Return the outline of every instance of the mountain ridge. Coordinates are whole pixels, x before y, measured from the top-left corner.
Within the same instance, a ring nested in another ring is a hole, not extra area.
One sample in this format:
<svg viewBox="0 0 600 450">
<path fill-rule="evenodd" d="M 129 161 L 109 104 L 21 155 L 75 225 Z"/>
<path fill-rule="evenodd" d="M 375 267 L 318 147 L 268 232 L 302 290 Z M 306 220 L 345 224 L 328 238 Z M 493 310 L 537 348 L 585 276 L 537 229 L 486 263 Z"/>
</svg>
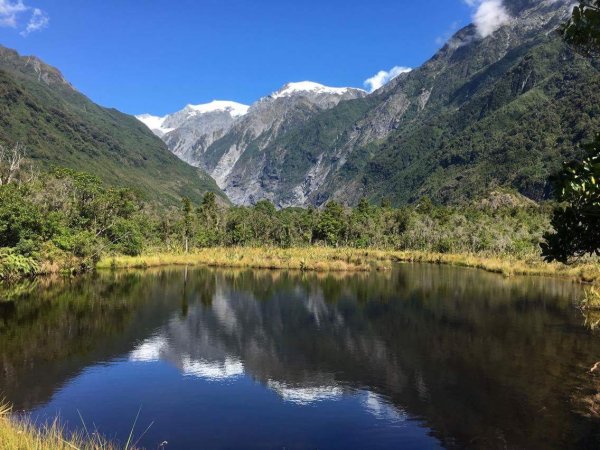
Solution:
<svg viewBox="0 0 600 450">
<path fill-rule="evenodd" d="M 290 95 L 287 103 L 277 104 L 286 90 L 296 91 L 292 83 L 253 104 L 245 115 L 209 139 L 201 138 L 186 145 L 200 147 L 187 161 L 207 170 L 236 204 L 251 204 L 262 199 L 272 200 L 278 207 L 320 205 L 331 199 L 354 205 L 363 195 L 375 203 L 385 197 L 397 204 L 411 203 L 426 195 L 437 201 L 454 203 L 483 195 L 498 187 L 511 188 L 535 200 L 551 197 L 549 177 L 562 161 L 577 154 L 577 146 L 587 138 L 579 123 L 599 121 L 591 100 L 600 99 L 592 90 L 588 99 L 581 99 L 578 92 L 597 79 L 598 68 L 572 52 L 555 31 L 570 15 L 570 2 L 566 0 L 508 0 L 503 3 L 507 13 L 507 19 L 484 38 L 475 24 L 470 24 L 455 33 L 442 48 L 420 67 L 400 75 L 373 93 L 355 90 L 350 97 L 337 96 L 330 103 L 317 101 L 319 86 L 304 81 L 304 95 Z M 510 155 L 512 173 L 501 167 L 497 171 L 491 168 Z M 555 140 L 544 147 L 540 144 L 545 135 Z M 495 136 L 491 142 L 480 137 L 487 134 Z M 203 134 L 197 128 L 187 133 Z M 165 139 L 172 151 L 177 147 Z M 525 120 L 529 111 L 531 123 Z"/>
<path fill-rule="evenodd" d="M 252 203 L 255 190 L 261 188 L 252 188 L 250 178 L 248 184 L 241 190 L 237 188 L 240 183 L 237 179 L 245 176 L 241 170 L 236 171 L 236 166 L 242 157 L 252 158 L 253 148 L 263 148 L 276 136 L 297 125 L 322 110 L 334 107 L 341 101 L 366 96 L 365 90 L 348 87 L 331 87 L 309 81 L 288 83 L 273 93 L 262 97 L 247 108 L 243 114 L 233 115 L 224 111 L 206 110 L 202 113 L 190 117 L 185 108 L 164 117 L 161 124 L 167 127 L 162 130 L 154 128 L 154 132 L 166 142 L 173 153 L 188 163 L 206 170 L 227 193 L 235 198 L 234 202 L 243 203 Z M 136 116 L 152 129 L 155 118 L 144 116 Z"/>
<path fill-rule="evenodd" d="M 0 46 L 0 140 L 5 145 L 10 146 L 19 143 L 26 147 L 28 158 L 38 167 L 46 170 L 56 166 L 93 173 L 110 185 L 133 188 L 149 202 L 165 205 L 178 205 L 182 197 L 188 197 L 199 202 L 206 191 L 214 192 L 226 203 L 226 197 L 207 174 L 182 162 L 169 151 L 165 144 L 136 119 L 112 108 L 105 108 L 96 104 L 75 89 L 63 76 L 59 70 L 34 57 L 21 56 L 16 51 Z"/>
</svg>

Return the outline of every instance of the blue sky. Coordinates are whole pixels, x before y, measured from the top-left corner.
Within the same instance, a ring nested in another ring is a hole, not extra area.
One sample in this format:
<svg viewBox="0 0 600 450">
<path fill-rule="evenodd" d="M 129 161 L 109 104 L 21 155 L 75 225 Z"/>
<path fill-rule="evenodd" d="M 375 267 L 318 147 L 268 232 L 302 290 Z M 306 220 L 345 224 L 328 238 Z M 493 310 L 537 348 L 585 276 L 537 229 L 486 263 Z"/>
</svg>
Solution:
<svg viewBox="0 0 600 450">
<path fill-rule="evenodd" d="M 291 81 L 310 80 L 333 86 L 363 86 L 364 81 L 378 72 L 397 66 L 416 67 L 429 58 L 452 31 L 470 22 L 477 0 L 433 0 L 425 2 L 398 0 L 217 0 L 0 0 L 0 44 L 17 50 L 23 54 L 34 54 L 60 69 L 73 85 L 97 103 L 134 114 L 145 112 L 163 114 L 177 110 L 189 103 L 204 103 L 216 99 L 250 103 Z"/>
</svg>

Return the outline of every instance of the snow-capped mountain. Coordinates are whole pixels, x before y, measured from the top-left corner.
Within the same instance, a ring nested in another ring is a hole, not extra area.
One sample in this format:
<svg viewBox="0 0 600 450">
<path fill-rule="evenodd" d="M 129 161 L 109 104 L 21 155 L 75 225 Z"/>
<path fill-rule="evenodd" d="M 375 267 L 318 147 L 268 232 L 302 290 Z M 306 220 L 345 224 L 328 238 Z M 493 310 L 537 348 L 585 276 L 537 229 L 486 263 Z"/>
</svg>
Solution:
<svg viewBox="0 0 600 450">
<path fill-rule="evenodd" d="M 305 81 L 301 82 L 297 82 L 289 83 L 279 90 L 271 94 L 270 98 L 274 99 L 288 97 L 296 95 L 337 95 L 342 96 L 350 92 L 361 91 L 363 90 L 359 89 L 345 87 L 339 88 L 325 86 L 321 84 L 309 81 Z"/>
<path fill-rule="evenodd" d="M 168 128 L 164 126 L 164 123 L 169 116 L 165 116 L 161 117 L 148 114 L 136 115 L 136 118 L 142 122 L 154 133 L 158 136 L 161 137 L 168 132 L 173 130 L 173 128 Z"/>
<path fill-rule="evenodd" d="M 249 106 L 231 101 L 220 101 L 216 100 L 209 103 L 196 105 L 188 105 L 179 111 L 162 117 L 145 114 L 136 117 L 166 142 L 172 152 L 184 161 L 196 166 L 203 166 L 198 160 L 200 156 L 213 142 L 221 137 L 233 124 L 238 118 L 243 116 L 248 112 Z"/>
<path fill-rule="evenodd" d="M 336 106 L 342 101 L 364 97 L 368 94 L 362 89 L 343 87 L 331 87 L 309 81 L 301 81 L 287 84 L 275 92 L 260 99 L 249 107 L 235 102 L 217 101 L 202 105 L 189 105 L 180 111 L 161 117 L 145 114 L 136 117 L 146 124 L 153 132 L 164 140 L 174 154 L 192 165 L 208 170 L 218 183 L 228 189 L 228 194 L 234 202 L 245 204 L 251 203 L 262 196 L 261 188 L 256 185 L 256 178 L 253 174 L 267 169 L 263 163 L 257 162 L 258 166 L 237 165 L 241 157 L 249 148 L 261 150 L 282 133 L 304 122 L 319 112 Z M 239 177 L 244 177 L 245 181 L 240 185 Z"/>
</svg>

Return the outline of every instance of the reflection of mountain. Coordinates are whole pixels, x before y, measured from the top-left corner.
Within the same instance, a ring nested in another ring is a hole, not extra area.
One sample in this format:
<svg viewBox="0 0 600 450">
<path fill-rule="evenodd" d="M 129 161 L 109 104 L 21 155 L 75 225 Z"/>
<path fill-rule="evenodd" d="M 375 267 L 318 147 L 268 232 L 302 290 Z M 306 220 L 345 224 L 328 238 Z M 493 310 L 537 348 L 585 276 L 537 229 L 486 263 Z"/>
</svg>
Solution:
<svg viewBox="0 0 600 450">
<path fill-rule="evenodd" d="M 63 303 L 54 301 L 35 315 L 18 311 L 0 327 L 10 339 L 0 338 L 2 373 L 0 388 L 27 404 L 46 400 L 50 392 L 83 367 L 123 355 L 136 362 L 163 360 L 178 368 L 183 375 L 221 382 L 248 376 L 274 391 L 284 400 L 300 405 L 341 398 L 347 393 L 360 396 L 364 408 L 376 417 L 399 422 L 414 417 L 423 420 L 447 447 L 556 447 L 567 442 L 590 443 L 584 440 L 599 430 L 598 425 L 571 412 L 566 406 L 576 390 L 585 384 L 584 374 L 600 353 L 600 343 L 582 327 L 580 318 L 569 302 L 579 294 L 578 286 L 545 279 L 506 279 L 477 271 L 444 267 L 403 265 L 391 274 L 368 274 L 325 276 L 282 273 L 190 271 L 186 282 L 182 272 L 162 272 L 137 278 L 126 286 L 100 279 L 79 289 L 71 287 L 66 291 L 79 295 L 94 286 L 97 298 L 112 298 L 99 309 L 101 303 L 63 298 Z M 45 393 L 25 393 L 27 384 L 14 381 L 33 371 L 47 374 Z M 45 350 L 54 346 L 35 332 L 55 327 L 62 351 L 51 361 L 44 357 Z M 82 348 L 63 328 L 62 323 L 75 323 L 70 318 L 76 316 L 81 323 L 79 337 L 89 336 Z M 116 305 L 127 313 L 116 314 Z M 56 367 L 72 367 L 61 372 Z"/>
<path fill-rule="evenodd" d="M 225 356 L 223 361 L 210 361 L 206 359 L 193 359 L 188 355 L 177 355 L 179 360 L 175 362 L 185 376 L 194 376 L 211 380 L 221 380 L 239 376 L 244 374 L 244 367 L 242 362 L 236 359 Z M 172 352 L 169 346 L 169 342 L 165 339 L 161 337 L 154 337 L 145 341 L 131 352 L 130 356 L 130 360 L 135 361 L 148 362 L 157 361 L 163 359 L 168 359 Z"/>
</svg>

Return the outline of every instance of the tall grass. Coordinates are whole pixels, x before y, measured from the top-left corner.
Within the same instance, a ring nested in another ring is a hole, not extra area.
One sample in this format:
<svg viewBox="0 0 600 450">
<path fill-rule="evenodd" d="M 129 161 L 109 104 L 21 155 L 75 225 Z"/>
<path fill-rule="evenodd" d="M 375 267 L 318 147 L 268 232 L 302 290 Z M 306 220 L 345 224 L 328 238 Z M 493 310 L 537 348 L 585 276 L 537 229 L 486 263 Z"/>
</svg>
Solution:
<svg viewBox="0 0 600 450">
<path fill-rule="evenodd" d="M 108 257 L 99 262 L 98 268 L 142 268 L 175 265 L 200 265 L 220 267 L 301 270 L 310 271 L 355 271 L 388 270 L 393 262 L 420 262 L 452 265 L 477 268 L 506 276 L 525 275 L 564 277 L 584 282 L 600 282 L 600 263 L 591 262 L 570 266 L 557 263 L 546 263 L 534 256 L 521 258 L 491 255 L 437 253 L 418 251 L 364 250 L 351 248 L 305 247 L 285 249 L 269 247 L 218 247 L 198 250 L 190 253 L 154 253 L 135 257 L 119 256 Z"/>
<path fill-rule="evenodd" d="M 28 417 L 19 417 L 12 414 L 12 408 L 6 402 L 0 402 L 0 449 L 15 450 L 132 450 L 138 449 L 131 436 L 127 443 L 123 446 L 109 441 L 95 431 L 90 433 L 84 425 L 84 432 L 68 432 L 58 418 L 39 426 L 31 421 Z"/>
<path fill-rule="evenodd" d="M 321 247 L 306 247 L 286 249 L 271 247 L 218 247 L 198 250 L 190 253 L 156 253 L 134 257 L 120 256 L 114 256 L 100 260 L 98 269 L 115 268 L 141 268 L 174 265 L 201 265 L 219 267 L 270 269 L 282 269 L 323 272 L 328 271 L 357 271 L 386 270 L 391 268 L 391 259 L 383 252 L 374 250 L 340 249 Z"/>
</svg>

